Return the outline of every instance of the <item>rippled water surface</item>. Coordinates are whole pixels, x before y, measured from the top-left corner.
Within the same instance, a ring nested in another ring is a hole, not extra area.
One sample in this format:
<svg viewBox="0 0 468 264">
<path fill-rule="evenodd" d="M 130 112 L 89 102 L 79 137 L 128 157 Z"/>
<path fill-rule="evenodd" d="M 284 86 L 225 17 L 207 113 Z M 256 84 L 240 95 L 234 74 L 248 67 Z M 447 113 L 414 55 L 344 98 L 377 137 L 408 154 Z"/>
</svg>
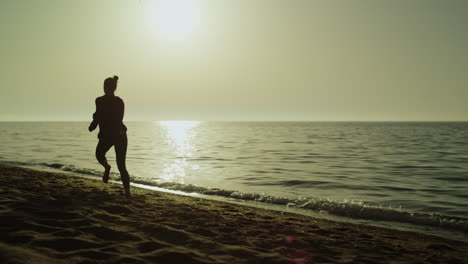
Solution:
<svg viewBox="0 0 468 264">
<path fill-rule="evenodd" d="M 455 227 L 468 233 L 468 226 L 465 220 L 468 216 L 468 123 L 371 123 L 269 122 L 182 122 L 169 121 L 150 123 L 127 123 L 129 142 L 127 165 L 133 181 L 176 189 L 254 200 L 262 200 L 275 203 L 274 199 L 286 198 L 283 203 L 345 216 L 377 219 L 388 212 L 378 210 L 389 209 L 400 217 L 414 217 L 437 218 L 435 224 L 441 220 L 455 223 Z M 98 174 L 101 169 L 94 157 L 94 150 L 97 142 L 96 133 L 87 132 L 87 123 L 0 123 L 1 139 L 0 160 L 4 162 L 17 162 L 93 174 Z M 110 161 L 115 162 L 112 149 L 108 155 Z M 363 212 L 371 207 L 377 211 Z"/>
</svg>

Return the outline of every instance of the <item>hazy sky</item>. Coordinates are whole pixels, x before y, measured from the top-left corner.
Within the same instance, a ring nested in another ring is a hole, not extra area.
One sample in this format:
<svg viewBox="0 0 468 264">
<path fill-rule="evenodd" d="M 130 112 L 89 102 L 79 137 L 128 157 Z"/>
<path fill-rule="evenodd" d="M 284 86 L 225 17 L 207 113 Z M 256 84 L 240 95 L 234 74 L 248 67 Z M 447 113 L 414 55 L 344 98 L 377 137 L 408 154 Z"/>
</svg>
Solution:
<svg viewBox="0 0 468 264">
<path fill-rule="evenodd" d="M 468 1 L 409 0 L 241 0 L 161 1 L 139 0 L 0 0 L 0 120 L 89 120 L 94 110 L 94 98 L 103 94 L 102 83 L 105 78 L 117 74 L 120 78 L 117 93 L 126 103 L 126 120 L 363 120 L 421 120 L 468 120 Z"/>
</svg>

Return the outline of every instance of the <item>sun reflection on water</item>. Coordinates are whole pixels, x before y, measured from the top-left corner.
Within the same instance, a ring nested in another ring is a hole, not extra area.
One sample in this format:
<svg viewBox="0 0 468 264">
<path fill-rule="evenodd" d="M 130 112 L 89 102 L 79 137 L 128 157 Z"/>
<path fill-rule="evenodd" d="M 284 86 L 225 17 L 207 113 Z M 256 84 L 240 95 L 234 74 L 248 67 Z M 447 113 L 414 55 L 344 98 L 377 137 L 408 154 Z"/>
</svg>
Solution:
<svg viewBox="0 0 468 264">
<path fill-rule="evenodd" d="M 197 134 L 195 128 L 201 123 L 197 121 L 161 121 L 159 124 L 166 142 L 172 150 L 174 154 L 174 159 L 169 162 L 165 162 L 161 177 L 162 181 L 167 181 L 185 183 L 185 179 L 187 176 L 187 169 L 196 170 L 200 167 L 196 165 L 192 165 L 188 163 L 187 158 L 193 157 L 193 152 L 195 149 L 193 145 L 193 141 Z"/>
</svg>

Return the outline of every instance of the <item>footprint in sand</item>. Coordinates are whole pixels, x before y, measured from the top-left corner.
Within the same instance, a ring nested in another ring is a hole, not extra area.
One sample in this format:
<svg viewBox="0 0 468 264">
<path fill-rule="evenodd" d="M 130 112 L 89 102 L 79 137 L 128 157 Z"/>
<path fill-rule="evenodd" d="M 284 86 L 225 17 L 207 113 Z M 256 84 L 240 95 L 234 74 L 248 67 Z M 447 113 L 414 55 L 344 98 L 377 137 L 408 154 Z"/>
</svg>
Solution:
<svg viewBox="0 0 468 264">
<path fill-rule="evenodd" d="M 49 238 L 47 239 L 42 239 L 36 240 L 31 242 L 31 245 L 41 247 L 50 248 L 60 252 L 74 251 L 78 249 L 92 249 L 97 248 L 101 245 L 83 239 L 75 238 Z"/>
<path fill-rule="evenodd" d="M 87 227 L 79 228 L 80 231 L 84 233 L 88 233 L 92 234 L 97 238 L 101 240 L 112 241 L 137 241 L 142 240 L 138 237 L 128 232 L 124 232 L 111 229 L 106 227 L 96 226 L 89 226 L 91 227 Z"/>
<path fill-rule="evenodd" d="M 148 241 L 146 242 L 142 242 L 136 245 L 139 251 L 143 253 L 147 253 L 150 252 L 163 248 L 170 246 L 164 243 L 153 241 Z"/>
<path fill-rule="evenodd" d="M 85 263 L 93 263 L 96 261 L 103 261 L 111 259 L 112 257 L 116 257 L 118 256 L 111 253 L 108 253 L 97 250 L 92 249 L 90 250 L 78 250 L 66 255 L 67 256 L 79 256 L 80 259 L 88 259 L 89 261 Z"/>
</svg>

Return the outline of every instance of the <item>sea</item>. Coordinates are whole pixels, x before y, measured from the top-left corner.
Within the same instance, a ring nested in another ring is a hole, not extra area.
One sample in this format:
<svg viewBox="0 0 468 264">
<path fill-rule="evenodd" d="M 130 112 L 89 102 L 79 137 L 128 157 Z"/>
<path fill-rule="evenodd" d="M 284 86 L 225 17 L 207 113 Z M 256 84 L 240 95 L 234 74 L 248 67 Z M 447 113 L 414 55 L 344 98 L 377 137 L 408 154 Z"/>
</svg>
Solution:
<svg viewBox="0 0 468 264">
<path fill-rule="evenodd" d="M 127 167 L 133 183 L 139 186 L 246 205 L 302 214 L 328 219 L 423 233 L 468 242 L 468 123 L 462 122 L 210 122 L 188 121 L 159 121 L 155 122 L 127 122 L 128 136 Z M 49 171 L 59 171 L 74 175 L 99 178 L 103 170 L 94 157 L 97 140 L 97 131 L 90 133 L 86 122 L 0 122 L 0 163 Z M 115 154 L 112 148 L 107 156 L 112 168 L 111 179 L 118 181 L 120 177 L 115 162 Z"/>
</svg>

